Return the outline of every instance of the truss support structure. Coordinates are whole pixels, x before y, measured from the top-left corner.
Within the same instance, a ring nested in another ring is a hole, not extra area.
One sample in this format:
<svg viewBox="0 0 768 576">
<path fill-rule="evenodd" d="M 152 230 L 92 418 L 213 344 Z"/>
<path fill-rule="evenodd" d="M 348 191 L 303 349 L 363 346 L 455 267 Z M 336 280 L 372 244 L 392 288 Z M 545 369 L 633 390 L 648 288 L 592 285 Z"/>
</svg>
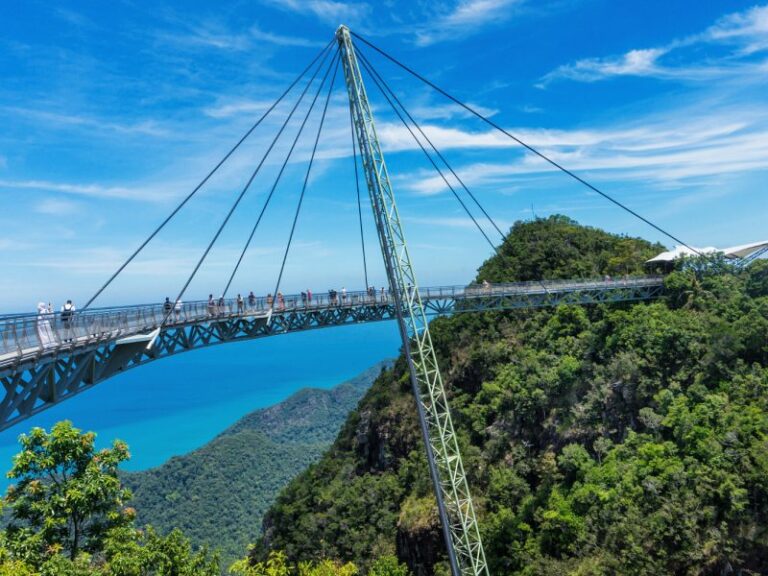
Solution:
<svg viewBox="0 0 768 576">
<path fill-rule="evenodd" d="M 396 204 L 394 193 L 376 131 L 372 112 L 358 64 L 349 29 L 342 25 L 335 33 L 341 53 L 348 93 L 351 103 L 355 134 L 363 165 L 391 293 L 395 300 L 397 318 L 408 363 L 433 483 L 453 576 L 488 576 L 488 571 L 480 533 L 443 382 L 429 330 L 427 313 L 419 289 Z"/>
</svg>

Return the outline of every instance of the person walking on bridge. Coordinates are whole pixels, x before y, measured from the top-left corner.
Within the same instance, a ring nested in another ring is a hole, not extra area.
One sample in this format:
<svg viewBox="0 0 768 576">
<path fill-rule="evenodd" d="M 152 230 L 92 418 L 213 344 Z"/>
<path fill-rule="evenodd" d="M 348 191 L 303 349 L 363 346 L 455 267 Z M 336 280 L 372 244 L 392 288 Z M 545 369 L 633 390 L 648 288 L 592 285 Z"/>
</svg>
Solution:
<svg viewBox="0 0 768 576">
<path fill-rule="evenodd" d="M 41 346 L 45 348 L 55 343 L 55 339 L 50 322 L 50 318 L 52 317 L 52 307 L 50 303 L 46 306 L 45 302 L 39 302 L 37 308 L 38 313 L 37 320 L 37 330 Z"/>
<path fill-rule="evenodd" d="M 67 300 L 65 304 L 62 306 L 60 316 L 65 333 L 68 336 L 66 341 L 71 341 L 74 314 L 76 309 L 71 300 Z"/>
<path fill-rule="evenodd" d="M 214 299 L 212 294 L 209 294 L 209 297 L 207 305 L 207 311 L 209 316 L 215 316 L 216 312 L 216 303 Z"/>
<path fill-rule="evenodd" d="M 238 314 L 243 314 L 244 312 L 244 301 L 241 295 L 241 294 L 238 293 L 236 301 L 237 303 L 237 310 Z"/>
<path fill-rule="evenodd" d="M 173 308 L 173 306 L 171 302 L 170 301 L 169 297 L 166 297 L 163 306 L 163 310 L 166 317 L 170 315 Z"/>
<path fill-rule="evenodd" d="M 250 292 L 247 298 L 248 303 L 248 307 L 253 310 L 256 306 L 256 298 L 252 290 Z"/>
</svg>

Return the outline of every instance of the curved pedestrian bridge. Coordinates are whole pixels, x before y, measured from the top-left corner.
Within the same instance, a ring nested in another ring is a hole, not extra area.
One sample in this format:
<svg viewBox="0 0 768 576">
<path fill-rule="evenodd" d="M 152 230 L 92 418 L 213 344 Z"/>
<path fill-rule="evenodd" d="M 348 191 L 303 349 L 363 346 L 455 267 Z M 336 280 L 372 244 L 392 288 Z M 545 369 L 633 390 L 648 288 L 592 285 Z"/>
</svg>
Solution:
<svg viewBox="0 0 768 576">
<path fill-rule="evenodd" d="M 283 301 L 269 304 L 265 298 L 258 298 L 250 305 L 246 300 L 240 307 L 234 298 L 212 307 L 207 301 L 186 302 L 167 311 L 162 304 L 141 305 L 92 309 L 76 313 L 66 322 L 59 313 L 46 315 L 30 314 L 0 316 L 0 382 L 5 390 L 0 409 L 0 431 L 48 407 L 87 389 L 118 373 L 163 357 L 208 346 L 318 328 L 397 319 L 395 301 L 391 294 L 362 292 L 314 295 L 308 300 L 301 295 L 286 295 Z M 419 288 L 419 293 L 428 314 L 435 316 L 463 312 L 531 308 L 564 304 L 582 305 L 653 299 L 662 294 L 663 277 L 651 276 L 620 279 L 530 282 L 502 284 Z"/>
</svg>

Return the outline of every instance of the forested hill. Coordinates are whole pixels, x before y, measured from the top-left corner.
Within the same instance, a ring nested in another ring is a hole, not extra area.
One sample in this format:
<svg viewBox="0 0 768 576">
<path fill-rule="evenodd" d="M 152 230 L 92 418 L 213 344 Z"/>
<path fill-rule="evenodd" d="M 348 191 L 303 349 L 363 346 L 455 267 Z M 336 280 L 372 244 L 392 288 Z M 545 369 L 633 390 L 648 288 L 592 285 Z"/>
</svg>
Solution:
<svg viewBox="0 0 768 576">
<path fill-rule="evenodd" d="M 374 380 L 390 362 L 383 362 L 372 367 L 353 379 L 329 390 L 303 389 L 275 406 L 257 410 L 246 416 L 205 446 L 187 455 L 173 458 L 162 466 L 143 472 L 122 474 L 123 483 L 135 493 L 131 504 L 137 509 L 139 524 L 151 524 L 163 534 L 180 527 L 195 545 L 207 545 L 211 549 L 222 549 L 224 566 L 244 554 L 248 543 L 258 535 L 263 515 L 278 493 L 292 478 L 321 456 L 336 436 L 347 415 L 355 406 Z"/>
<path fill-rule="evenodd" d="M 768 550 L 768 261 L 757 261 L 745 271 L 730 270 L 721 262 L 690 265 L 668 276 L 664 300 L 648 303 L 457 315 L 432 322 L 433 335 L 450 395 L 466 468 L 475 497 L 491 575 L 678 575 L 767 574 Z M 394 550 L 418 574 L 445 573 L 444 553 L 405 363 L 403 358 L 378 378 L 322 459 L 291 482 L 265 517 L 263 537 L 251 555 L 259 560 L 268 549 L 285 550 L 292 561 L 325 557 L 353 560 L 364 568 L 374 556 Z M 490 281 L 635 273 L 660 248 L 638 239 L 613 236 L 558 216 L 515 225 L 500 253 L 481 266 L 478 278 Z"/>
</svg>

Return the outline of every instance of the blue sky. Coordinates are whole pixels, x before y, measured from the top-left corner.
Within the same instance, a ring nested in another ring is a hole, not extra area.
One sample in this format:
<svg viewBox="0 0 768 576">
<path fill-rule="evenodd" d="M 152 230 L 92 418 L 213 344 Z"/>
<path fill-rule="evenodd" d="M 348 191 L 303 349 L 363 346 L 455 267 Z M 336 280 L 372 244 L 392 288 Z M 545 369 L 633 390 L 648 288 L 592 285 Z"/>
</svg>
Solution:
<svg viewBox="0 0 768 576">
<path fill-rule="evenodd" d="M 31 310 L 38 300 L 83 302 L 202 177 L 344 23 L 487 114 L 514 133 L 691 244 L 725 246 L 766 238 L 768 145 L 768 6 L 747 2 L 648 1 L 631 3 L 594 0 L 497 0 L 344 2 L 332 0 L 49 2 L 6 3 L 0 26 L 0 283 L 3 310 Z M 537 160 L 369 51 L 364 50 L 492 215 L 506 227 L 516 220 L 562 212 L 586 224 L 672 243 Z M 363 286 L 346 96 L 338 79 L 283 284 L 286 291 Z M 369 82 L 369 90 L 421 284 L 448 284 L 468 281 L 490 250 Z M 151 301 L 176 293 L 295 100 L 295 90 L 201 193 L 98 301 L 102 304 Z M 233 290 L 265 293 L 273 287 L 319 116 L 316 112 L 236 279 Z M 186 298 L 201 298 L 222 289 L 301 119 L 302 107 L 193 283 Z M 380 286 L 384 277 L 368 208 L 364 219 L 372 282 Z"/>
</svg>

